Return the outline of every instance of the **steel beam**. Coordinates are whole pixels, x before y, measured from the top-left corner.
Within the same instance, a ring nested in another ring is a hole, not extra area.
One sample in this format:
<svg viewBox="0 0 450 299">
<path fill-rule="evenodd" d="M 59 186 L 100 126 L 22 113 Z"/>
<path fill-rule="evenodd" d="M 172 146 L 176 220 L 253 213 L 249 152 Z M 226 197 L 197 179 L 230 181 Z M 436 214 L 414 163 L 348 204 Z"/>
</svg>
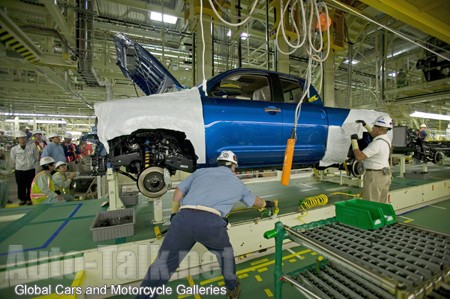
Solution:
<svg viewBox="0 0 450 299">
<path fill-rule="evenodd" d="M 54 22 L 55 22 L 61 33 L 67 41 L 69 45 L 72 49 L 76 48 L 75 38 L 74 37 L 73 30 L 71 30 L 69 25 L 67 23 L 64 16 L 62 15 L 58 6 L 55 2 L 51 1 L 45 1 L 45 6 L 47 10 L 50 14 Z"/>
<path fill-rule="evenodd" d="M 394 1 L 390 0 L 359 0 L 362 2 L 403 22 L 422 31 L 443 41 L 450 44 L 450 27 L 448 24 L 436 19 L 436 18 L 423 11 L 404 0 L 398 0 Z"/>
</svg>

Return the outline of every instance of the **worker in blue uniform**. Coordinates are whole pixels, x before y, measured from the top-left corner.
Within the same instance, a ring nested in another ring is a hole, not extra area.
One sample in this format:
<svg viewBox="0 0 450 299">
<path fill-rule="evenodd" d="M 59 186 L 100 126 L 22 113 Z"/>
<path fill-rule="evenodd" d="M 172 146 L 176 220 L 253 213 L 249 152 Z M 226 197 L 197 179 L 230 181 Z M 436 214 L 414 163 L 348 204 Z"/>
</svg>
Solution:
<svg viewBox="0 0 450 299">
<path fill-rule="evenodd" d="M 174 192 L 172 208 L 171 225 L 158 253 L 157 257 L 150 267 L 141 285 L 141 289 L 160 287 L 167 283 L 182 261 L 197 241 L 201 243 L 216 256 L 220 266 L 227 290 L 227 296 L 231 299 L 237 298 L 240 291 L 240 285 L 237 279 L 233 249 L 227 231 L 227 222 L 223 217 L 229 213 L 237 201 L 244 203 L 247 207 L 274 208 L 274 202 L 266 201 L 252 194 L 234 173 L 238 163 L 236 155 L 231 151 L 222 151 L 217 159 L 218 167 L 201 169 L 197 170 L 178 185 Z M 135 298 L 150 298 L 150 295 L 142 294 Z"/>
</svg>

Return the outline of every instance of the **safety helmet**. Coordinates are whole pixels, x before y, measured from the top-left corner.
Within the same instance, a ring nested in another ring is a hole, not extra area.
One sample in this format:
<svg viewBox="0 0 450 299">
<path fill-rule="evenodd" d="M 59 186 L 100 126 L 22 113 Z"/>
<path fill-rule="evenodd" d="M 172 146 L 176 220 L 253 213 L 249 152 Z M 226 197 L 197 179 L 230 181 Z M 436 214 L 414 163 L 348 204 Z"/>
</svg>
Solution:
<svg viewBox="0 0 450 299">
<path fill-rule="evenodd" d="M 24 138 L 28 137 L 26 133 L 22 131 L 18 131 L 17 133 L 16 131 L 15 137 L 18 138 Z"/>
<path fill-rule="evenodd" d="M 379 116 L 375 121 L 373 124 L 373 125 L 381 127 L 388 128 L 389 130 L 392 129 L 393 125 L 392 119 L 388 116 Z"/>
<path fill-rule="evenodd" d="M 58 161 L 55 166 L 56 170 L 59 166 L 63 165 L 67 165 L 67 162 L 63 161 Z"/>
<path fill-rule="evenodd" d="M 50 133 L 47 137 L 49 138 L 47 139 L 51 139 L 55 137 L 60 137 L 61 135 L 55 132 Z"/>
<path fill-rule="evenodd" d="M 236 156 L 232 151 L 226 150 L 224 151 L 222 151 L 217 159 L 217 161 L 225 161 L 233 163 L 237 166 L 238 164 L 238 160 Z"/>
<path fill-rule="evenodd" d="M 33 136 L 37 134 L 39 134 L 43 135 L 45 133 L 43 131 L 38 129 L 38 130 L 33 131 Z"/>
<path fill-rule="evenodd" d="M 424 124 L 422 124 L 421 123 L 420 128 L 426 128 L 428 127 Z"/>
<path fill-rule="evenodd" d="M 74 136 L 70 133 L 65 133 L 63 137 L 66 139 L 72 139 L 73 137 Z"/>
<path fill-rule="evenodd" d="M 43 166 L 49 164 L 55 163 L 55 161 L 52 157 L 46 156 L 47 157 L 42 157 L 40 161 L 40 166 Z"/>
</svg>

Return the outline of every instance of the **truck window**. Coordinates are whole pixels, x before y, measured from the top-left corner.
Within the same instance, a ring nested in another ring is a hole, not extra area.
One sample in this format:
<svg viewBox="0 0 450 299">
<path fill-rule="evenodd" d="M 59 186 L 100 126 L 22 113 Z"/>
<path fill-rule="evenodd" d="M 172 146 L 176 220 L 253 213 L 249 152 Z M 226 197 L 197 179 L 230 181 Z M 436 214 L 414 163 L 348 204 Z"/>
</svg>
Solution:
<svg viewBox="0 0 450 299">
<path fill-rule="evenodd" d="M 238 74 L 234 73 L 220 81 L 219 83 L 212 87 L 208 93 L 209 97 L 221 98 L 231 98 L 244 100 L 248 100 L 271 101 L 271 91 L 268 77 L 261 75 L 241 73 Z"/>
<path fill-rule="evenodd" d="M 299 84 L 298 80 L 289 79 L 285 78 L 280 78 L 280 81 L 283 93 L 284 102 L 289 103 L 298 103 L 300 100 L 303 93 L 303 89 L 301 85 Z"/>
</svg>

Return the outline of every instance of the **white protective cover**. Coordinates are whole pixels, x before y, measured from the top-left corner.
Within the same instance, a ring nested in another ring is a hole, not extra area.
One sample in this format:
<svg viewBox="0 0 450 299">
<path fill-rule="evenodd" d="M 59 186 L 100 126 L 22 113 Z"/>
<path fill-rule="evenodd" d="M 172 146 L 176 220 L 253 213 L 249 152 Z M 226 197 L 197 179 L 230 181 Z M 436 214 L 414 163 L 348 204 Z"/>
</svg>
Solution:
<svg viewBox="0 0 450 299">
<path fill-rule="evenodd" d="M 99 139 L 104 145 L 108 153 L 109 147 L 107 141 L 119 136 L 128 135 L 139 129 L 167 129 L 186 133 L 186 138 L 190 140 L 198 157 L 197 163 L 201 164 L 206 162 L 205 151 L 205 132 L 203 118 L 203 112 L 201 100 L 198 88 L 194 88 L 175 92 L 159 94 L 130 99 L 115 100 L 95 103 L 95 114 L 98 119 L 97 132 Z"/>
<path fill-rule="evenodd" d="M 351 109 L 342 126 L 329 126 L 326 149 L 325 154 L 319 164 L 322 167 L 326 167 L 338 163 L 343 163 L 347 158 L 351 142 L 350 136 L 353 134 L 358 134 L 358 138 L 362 138 L 363 131 L 367 131 L 362 125 L 355 122 L 357 120 L 363 120 L 368 124 L 372 126 L 377 117 L 382 116 L 380 115 L 388 116 L 387 113 L 370 110 Z M 388 136 L 392 142 L 393 136 L 392 131 L 388 131 Z"/>
</svg>

